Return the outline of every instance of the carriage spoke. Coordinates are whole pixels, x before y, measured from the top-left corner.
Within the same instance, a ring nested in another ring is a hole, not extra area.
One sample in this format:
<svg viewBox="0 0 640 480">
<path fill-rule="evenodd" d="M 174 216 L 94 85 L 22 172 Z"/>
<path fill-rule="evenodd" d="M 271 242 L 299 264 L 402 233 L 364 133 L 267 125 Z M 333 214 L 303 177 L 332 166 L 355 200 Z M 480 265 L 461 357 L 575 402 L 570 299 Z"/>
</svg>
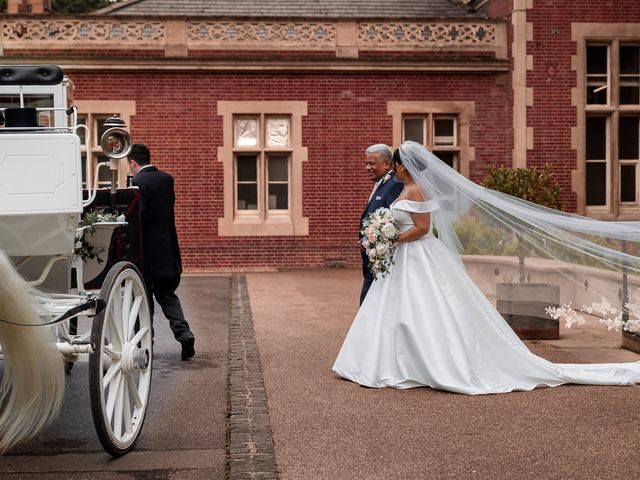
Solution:
<svg viewBox="0 0 640 480">
<path fill-rule="evenodd" d="M 110 324 L 110 329 L 114 338 L 114 342 L 118 348 L 121 348 L 123 341 L 122 324 L 115 319 L 121 319 L 123 304 L 123 292 L 117 285 L 113 297 L 113 304 L 108 316 Z"/>
<path fill-rule="evenodd" d="M 110 357 L 113 360 L 119 360 L 121 357 L 121 351 L 118 350 L 114 350 L 112 345 L 110 343 L 109 345 L 105 345 L 103 349 L 103 353 Z"/>
<path fill-rule="evenodd" d="M 129 393 L 129 385 L 128 378 L 130 378 L 130 374 L 125 375 L 125 380 L 123 384 L 123 411 L 124 415 L 123 420 L 126 435 L 132 433 L 131 416 L 131 409 Z"/>
<path fill-rule="evenodd" d="M 129 339 L 133 333 L 138 316 L 141 304 L 142 304 L 142 297 L 138 295 L 135 299 L 130 312 L 128 315 L 128 325 L 126 339 Z"/>
<path fill-rule="evenodd" d="M 109 316 L 109 320 L 111 324 L 112 338 L 113 343 L 115 344 L 117 348 L 121 348 L 123 343 L 122 332 L 122 326 L 115 320 L 115 315 Z"/>
<path fill-rule="evenodd" d="M 124 287 L 122 308 L 121 313 L 123 331 L 121 332 L 126 333 L 128 326 L 129 316 L 131 308 L 132 292 L 133 286 L 133 282 L 131 278 L 127 278 L 124 282 Z M 126 341 L 126 337 L 122 337 L 123 341 Z"/>
<path fill-rule="evenodd" d="M 113 378 L 118 371 L 120 371 L 120 367 L 121 365 L 120 361 L 117 361 L 111 365 L 103 378 L 103 389 L 105 389 L 109 386 Z"/>
<path fill-rule="evenodd" d="M 121 383 L 123 378 L 123 375 L 119 370 L 112 386 L 110 386 L 106 405 L 107 415 L 109 422 L 111 422 L 117 398 L 117 394 L 120 388 Z"/>
<path fill-rule="evenodd" d="M 148 331 L 148 327 L 142 327 L 136 334 L 129 342 L 131 344 L 135 346 L 139 343 L 141 339 L 145 336 Z"/>
<path fill-rule="evenodd" d="M 117 439 L 120 439 L 122 435 L 123 413 L 123 403 L 125 386 L 124 379 L 124 375 L 120 375 L 118 383 L 119 386 L 117 394 L 117 398 L 115 404 L 115 413 L 113 419 L 114 434 Z"/>
<path fill-rule="evenodd" d="M 135 381 L 132 375 L 127 375 L 126 379 L 129 386 L 129 391 L 131 392 L 136 408 L 142 408 L 143 404 L 141 399 L 139 395 L 138 388 L 135 383 Z"/>
</svg>

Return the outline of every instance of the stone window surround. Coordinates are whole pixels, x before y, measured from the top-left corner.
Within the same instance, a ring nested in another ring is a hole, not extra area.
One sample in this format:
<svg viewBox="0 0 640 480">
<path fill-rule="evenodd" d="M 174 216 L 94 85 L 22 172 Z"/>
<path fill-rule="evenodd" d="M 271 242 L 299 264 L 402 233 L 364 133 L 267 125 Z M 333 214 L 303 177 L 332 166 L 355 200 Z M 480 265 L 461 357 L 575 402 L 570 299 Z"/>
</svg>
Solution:
<svg viewBox="0 0 640 480">
<path fill-rule="evenodd" d="M 94 123 L 93 118 L 97 116 L 109 116 L 118 113 L 120 117 L 130 129 L 131 124 L 131 117 L 136 114 L 136 102 L 125 100 L 120 101 L 116 100 L 112 101 L 106 100 L 77 100 L 74 103 L 78 110 L 78 116 L 87 116 L 87 125 L 90 130 L 86 153 L 87 162 L 92 156 L 92 145 L 100 145 L 100 139 L 95 138 L 96 132 L 93 127 Z M 119 159 L 118 172 L 118 188 L 126 188 L 128 168 L 126 158 Z M 88 168 L 87 173 L 91 172 L 91 182 L 93 182 L 94 170 Z"/>
<path fill-rule="evenodd" d="M 617 157 L 617 143 L 610 140 L 618 138 L 618 120 L 620 112 L 640 113 L 640 105 L 636 106 L 632 105 L 616 106 L 617 91 L 610 92 L 612 105 L 586 105 L 586 43 L 598 43 L 609 44 L 615 52 L 621 43 L 640 42 L 640 24 L 634 23 L 623 24 L 595 23 L 572 23 L 572 39 L 577 45 L 577 54 L 572 56 L 572 68 L 576 73 L 576 87 L 572 89 L 572 103 L 576 108 L 576 127 L 572 127 L 571 148 L 576 151 L 577 168 L 571 172 L 571 189 L 577 196 L 577 213 L 591 217 L 606 220 L 640 220 L 640 205 L 626 206 L 619 203 L 619 191 L 620 181 L 618 169 L 611 169 L 611 157 Z M 608 116 L 608 139 L 607 166 L 610 182 L 606 206 L 586 206 L 586 117 L 585 113 L 600 113 Z M 616 60 L 611 62 L 610 79 L 618 77 L 618 64 Z"/>
<path fill-rule="evenodd" d="M 302 216 L 302 164 L 308 159 L 308 149 L 302 146 L 302 117 L 307 115 L 307 101 L 217 101 L 217 114 L 222 116 L 223 128 L 223 145 L 218 148 L 217 156 L 219 161 L 223 163 L 224 207 L 224 216 L 218 219 L 218 236 L 308 236 L 308 218 Z M 234 155 L 233 123 L 234 115 L 252 115 L 250 114 L 286 115 L 291 117 L 290 132 L 291 153 L 290 202 L 288 215 L 267 215 L 263 221 L 257 216 L 235 215 Z"/>
<path fill-rule="evenodd" d="M 443 115 L 456 115 L 458 126 L 458 160 L 459 172 L 469 179 L 470 172 L 470 162 L 475 161 L 475 149 L 469 144 L 469 128 L 471 120 L 475 114 L 475 101 L 387 101 L 387 114 L 392 116 L 392 137 L 394 146 L 399 146 L 402 142 L 402 120 L 404 115 L 424 115 L 428 114 Z"/>
</svg>

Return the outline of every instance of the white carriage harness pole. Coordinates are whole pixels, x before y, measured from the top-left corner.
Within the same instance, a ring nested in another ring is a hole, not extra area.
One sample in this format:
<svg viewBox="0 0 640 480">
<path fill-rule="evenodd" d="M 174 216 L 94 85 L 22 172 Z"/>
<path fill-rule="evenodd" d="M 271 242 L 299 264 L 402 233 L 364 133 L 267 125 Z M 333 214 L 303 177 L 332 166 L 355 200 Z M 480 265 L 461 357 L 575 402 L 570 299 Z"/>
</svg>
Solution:
<svg viewBox="0 0 640 480">
<path fill-rule="evenodd" d="M 58 66 L 0 66 L 0 95 L 8 97 L 12 107 L 0 109 L 0 165 L 0 355 L 4 360 L 0 397 L 0 452 L 32 438 L 59 413 L 64 395 L 64 367 L 69 373 L 74 362 L 88 359 L 91 411 L 98 438 L 107 452 L 119 457 L 133 449 L 142 429 L 149 398 L 152 367 L 152 328 L 147 293 L 137 266 L 110 252 L 109 246 L 114 229 L 128 227 L 126 221 L 96 223 L 91 227 L 106 233 L 103 248 L 110 258 L 97 268 L 76 252 L 76 241 L 98 242 L 97 237 L 87 236 L 86 229 L 77 228 L 83 212 L 95 208 L 97 197 L 107 197 L 107 207 L 122 217 L 138 204 L 137 188 L 117 189 L 119 159 L 127 157 L 132 143 L 124 122 L 117 118 L 109 119 L 100 143 L 109 161 L 92 166 L 87 158 L 86 173 L 94 172 L 94 182 L 87 181 L 87 199 L 83 198 L 81 141 L 76 108 L 67 106 L 66 91 L 72 84 Z M 98 171 L 102 166 L 111 169 L 111 186 L 105 190 L 98 189 Z M 114 201 L 121 192 L 136 200 L 123 207 Z M 88 291 L 84 285 L 90 281 L 99 291 Z M 90 327 L 78 334 L 81 326 Z M 84 140 L 89 144 L 87 129 Z"/>
</svg>

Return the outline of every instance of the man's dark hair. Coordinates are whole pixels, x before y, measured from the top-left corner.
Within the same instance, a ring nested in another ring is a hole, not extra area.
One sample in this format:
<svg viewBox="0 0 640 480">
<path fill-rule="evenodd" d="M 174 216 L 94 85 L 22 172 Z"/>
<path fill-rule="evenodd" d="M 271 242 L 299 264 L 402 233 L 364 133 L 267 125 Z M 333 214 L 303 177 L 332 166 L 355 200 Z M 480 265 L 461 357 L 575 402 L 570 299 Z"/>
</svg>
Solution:
<svg viewBox="0 0 640 480">
<path fill-rule="evenodd" d="M 131 151 L 128 156 L 129 160 L 134 160 L 141 166 L 150 164 L 150 152 L 147 146 L 143 144 L 133 144 Z"/>
</svg>

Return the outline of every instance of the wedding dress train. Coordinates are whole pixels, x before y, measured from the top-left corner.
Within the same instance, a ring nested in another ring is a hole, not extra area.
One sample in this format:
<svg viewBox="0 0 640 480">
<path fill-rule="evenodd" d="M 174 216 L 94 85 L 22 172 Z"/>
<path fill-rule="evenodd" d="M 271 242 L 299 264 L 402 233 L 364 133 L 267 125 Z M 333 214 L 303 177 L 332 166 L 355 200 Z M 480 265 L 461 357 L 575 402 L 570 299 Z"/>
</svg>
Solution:
<svg viewBox="0 0 640 480">
<path fill-rule="evenodd" d="M 556 386 L 567 383 L 609 385 L 626 385 L 640 382 L 640 363 L 600 364 L 555 364 L 531 353 L 469 277 L 459 258 L 430 232 L 417 241 L 399 244 L 395 254 L 395 263 L 386 276 L 375 281 L 355 318 L 333 367 L 334 371 L 341 376 L 368 387 L 392 387 L 401 389 L 425 386 L 465 394 L 490 394 L 533 389 L 539 386 Z M 438 209 L 438 201 L 417 202 L 399 199 L 391 209 L 403 232 L 414 226 L 410 212 L 424 213 Z"/>
</svg>

